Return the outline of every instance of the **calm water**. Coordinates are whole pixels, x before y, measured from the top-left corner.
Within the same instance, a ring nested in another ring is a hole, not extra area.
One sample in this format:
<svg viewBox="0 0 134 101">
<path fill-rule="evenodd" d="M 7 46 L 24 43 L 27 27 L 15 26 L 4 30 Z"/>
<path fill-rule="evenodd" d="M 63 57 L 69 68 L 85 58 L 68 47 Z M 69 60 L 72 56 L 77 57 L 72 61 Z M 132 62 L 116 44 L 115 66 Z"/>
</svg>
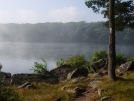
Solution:
<svg viewBox="0 0 134 101">
<path fill-rule="evenodd" d="M 48 70 L 50 70 L 56 67 L 56 60 L 60 59 L 61 57 L 64 58 L 68 58 L 76 54 L 81 54 L 85 56 L 86 58 L 90 59 L 92 56 L 93 51 L 99 49 L 103 49 L 107 50 L 107 46 L 103 45 L 96 45 L 83 43 L 77 44 L 72 43 L 65 44 L 67 43 L 31 43 L 33 44 L 27 43 L 0 43 L 0 62 L 3 66 L 2 71 L 9 72 L 13 73 L 11 74 L 18 73 L 30 73 L 34 71 L 30 71 L 30 69 L 33 65 L 35 61 L 36 62 L 43 63 L 41 59 L 43 57 L 46 61 Z M 117 49 L 117 51 L 122 53 L 126 56 L 134 55 L 134 50 L 133 52 L 134 47 L 132 47 L 126 46 L 128 47 L 122 46 L 118 46 Z"/>
</svg>

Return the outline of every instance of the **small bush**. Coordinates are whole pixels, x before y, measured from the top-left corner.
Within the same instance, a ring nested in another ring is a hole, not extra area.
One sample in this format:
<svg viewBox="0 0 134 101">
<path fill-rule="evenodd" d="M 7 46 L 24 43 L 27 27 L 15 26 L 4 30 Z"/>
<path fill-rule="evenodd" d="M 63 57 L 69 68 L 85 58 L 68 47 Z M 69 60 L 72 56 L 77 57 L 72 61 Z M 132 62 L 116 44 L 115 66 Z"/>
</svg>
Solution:
<svg viewBox="0 0 134 101">
<path fill-rule="evenodd" d="M 88 61 L 82 66 L 89 69 L 90 71 L 91 67 L 90 69 L 91 65 L 91 61 L 90 60 Z"/>
<path fill-rule="evenodd" d="M 73 56 L 66 61 L 66 64 L 68 64 L 77 68 L 82 67 L 84 64 L 85 66 L 86 61 L 85 57 L 83 55 L 75 54 L 77 55 Z"/>
<path fill-rule="evenodd" d="M 130 56 L 132 57 L 128 58 L 127 62 L 128 61 L 134 61 L 134 56 Z"/>
<path fill-rule="evenodd" d="M 42 58 L 42 61 L 45 63 L 43 64 L 36 62 L 34 62 L 34 67 L 31 67 L 33 68 L 29 70 L 33 70 L 35 74 L 36 73 L 42 73 L 46 71 L 47 71 L 47 65 L 46 61 Z"/>
<path fill-rule="evenodd" d="M 107 58 L 108 56 L 107 52 L 104 50 L 96 50 L 93 52 L 93 56 L 90 61 L 93 62 L 98 61 L 98 60 L 103 58 Z"/>
<path fill-rule="evenodd" d="M 21 101 L 21 99 L 19 95 L 12 89 L 3 87 L 1 87 L 0 90 L 0 101 Z"/>
<path fill-rule="evenodd" d="M 87 63 L 85 57 L 82 55 L 77 54 L 75 55 L 70 58 L 66 60 L 62 58 L 59 59 L 61 60 L 57 60 L 56 63 L 57 67 L 59 67 L 65 64 L 71 65 L 72 66 L 76 68 L 87 66 L 86 63 Z"/>
<path fill-rule="evenodd" d="M 65 63 L 66 65 L 66 60 L 62 58 L 59 58 L 61 59 L 56 61 L 56 66 L 59 67 L 64 65 Z"/>
<path fill-rule="evenodd" d="M 127 59 L 123 54 L 119 53 L 116 55 L 116 64 L 120 65 L 128 61 L 127 60 Z"/>
</svg>

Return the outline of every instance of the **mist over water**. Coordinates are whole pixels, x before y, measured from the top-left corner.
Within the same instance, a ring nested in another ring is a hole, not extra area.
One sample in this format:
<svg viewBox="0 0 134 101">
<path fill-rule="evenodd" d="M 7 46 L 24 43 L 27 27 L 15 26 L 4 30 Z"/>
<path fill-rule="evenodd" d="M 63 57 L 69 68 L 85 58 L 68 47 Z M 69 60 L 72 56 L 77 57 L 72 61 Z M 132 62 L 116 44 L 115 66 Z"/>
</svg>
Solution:
<svg viewBox="0 0 134 101">
<path fill-rule="evenodd" d="M 2 71 L 7 72 L 11 72 L 12 74 L 17 73 L 31 73 L 34 71 L 30 71 L 30 70 L 34 64 L 34 62 L 36 62 L 43 63 L 41 59 L 43 57 L 46 61 L 48 70 L 50 70 L 54 68 L 56 68 L 56 61 L 60 59 L 61 58 L 68 58 L 72 56 L 77 54 L 81 54 L 85 56 L 88 60 L 89 59 L 91 58 L 93 54 L 92 54 L 94 50 L 102 49 L 107 51 L 108 47 L 109 46 L 103 45 L 94 44 L 84 43 L 0 43 L 0 62 L 3 66 Z M 126 57 L 130 57 L 130 56 L 134 55 L 134 50 L 133 52 L 134 47 L 130 46 L 118 46 L 116 47 L 117 53 L 119 52 L 123 53 Z"/>
</svg>

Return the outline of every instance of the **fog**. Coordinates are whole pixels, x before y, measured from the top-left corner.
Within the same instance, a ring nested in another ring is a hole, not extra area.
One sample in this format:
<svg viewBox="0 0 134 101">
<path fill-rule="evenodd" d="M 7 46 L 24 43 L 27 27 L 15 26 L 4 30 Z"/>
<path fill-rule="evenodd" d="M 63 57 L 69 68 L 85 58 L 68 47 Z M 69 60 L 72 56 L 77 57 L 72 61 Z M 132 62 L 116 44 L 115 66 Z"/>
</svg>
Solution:
<svg viewBox="0 0 134 101">
<path fill-rule="evenodd" d="M 83 55 L 88 59 L 90 59 L 93 55 L 93 51 L 96 50 L 108 50 L 108 29 L 103 27 L 101 22 L 94 23 L 78 22 L 71 22 L 69 23 L 52 23 L 26 24 L 0 24 L 0 62 L 3 66 L 2 71 L 14 73 L 31 73 L 34 71 L 30 71 L 35 62 L 43 63 L 41 59 L 42 57 L 46 60 L 47 64 L 47 69 L 50 70 L 54 68 L 56 68 L 56 61 L 60 59 L 61 58 L 68 58 L 74 55 L 79 54 Z M 116 51 L 117 53 L 121 53 L 125 55 L 125 57 L 129 58 L 130 56 L 134 56 L 134 39 L 133 41 L 134 36 L 131 32 L 134 30 L 126 29 L 125 28 L 124 32 L 117 33 L 116 40 L 117 44 L 116 45 Z"/>
<path fill-rule="evenodd" d="M 9 72 L 13 73 L 11 74 L 18 73 L 31 73 L 34 71 L 30 71 L 30 70 L 34 64 L 34 62 L 36 62 L 43 63 L 41 59 L 42 57 L 46 60 L 47 64 L 47 69 L 50 70 L 54 68 L 56 68 L 56 61 L 60 59 L 60 58 L 64 58 L 66 59 L 74 55 L 79 54 L 83 55 L 88 59 L 90 59 L 91 58 L 93 54 L 92 54 L 94 50 L 103 49 L 107 51 L 107 46 L 105 45 L 100 45 L 84 43 L 31 43 L 0 43 L 0 61 L 3 66 L 2 71 Z M 133 49 L 133 47 L 126 46 L 118 46 L 117 48 L 117 52 L 120 52 L 124 54 L 124 55 L 128 57 L 134 54 Z"/>
</svg>

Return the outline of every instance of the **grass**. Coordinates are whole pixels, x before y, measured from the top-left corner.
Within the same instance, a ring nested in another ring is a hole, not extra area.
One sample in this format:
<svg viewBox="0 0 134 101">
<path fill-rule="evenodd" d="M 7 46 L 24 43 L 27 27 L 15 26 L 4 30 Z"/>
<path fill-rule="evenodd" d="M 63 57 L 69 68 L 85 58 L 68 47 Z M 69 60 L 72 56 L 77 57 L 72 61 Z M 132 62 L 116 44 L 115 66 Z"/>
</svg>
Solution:
<svg viewBox="0 0 134 101">
<path fill-rule="evenodd" d="M 107 91 L 101 95 L 104 96 L 111 96 L 117 101 L 134 101 L 134 72 L 132 73 L 130 73 L 127 77 L 123 78 L 125 77 L 117 77 L 117 80 L 113 82 L 110 82 L 106 80 L 104 80 L 100 86 L 102 88 Z"/>
<path fill-rule="evenodd" d="M 20 89 L 16 90 L 17 94 L 18 92 L 19 94 L 23 100 L 21 101 L 52 101 L 60 97 L 61 97 L 62 101 L 71 101 L 76 95 L 72 93 L 69 93 L 64 90 L 62 90 L 62 87 L 70 85 L 74 87 L 74 88 L 77 87 L 85 87 L 89 84 L 89 80 L 84 81 L 80 83 L 72 83 L 71 79 L 70 81 L 64 82 L 62 82 L 58 84 L 54 85 L 55 84 L 39 83 L 33 83 L 33 84 L 35 88 L 36 89 Z"/>
<path fill-rule="evenodd" d="M 92 79 L 90 79 L 83 81 L 79 83 L 72 83 L 72 81 L 70 80 L 66 82 L 62 82 L 58 84 L 49 84 L 42 82 L 44 83 L 38 83 L 34 82 L 31 84 L 33 84 L 35 88 L 33 89 L 16 89 L 17 86 L 16 85 L 9 87 L 12 88 L 19 94 L 22 99 L 22 101 L 53 101 L 58 98 L 61 97 L 62 101 L 72 101 L 73 97 L 74 99 L 76 95 L 72 93 L 69 93 L 64 90 L 61 89 L 65 86 L 71 85 L 73 88 L 78 87 L 86 87 Z M 124 79 L 123 75 L 122 77 L 117 77 L 117 80 L 113 82 L 110 82 L 105 79 L 103 80 L 100 86 L 101 89 L 102 87 L 105 91 L 106 92 L 102 93 L 102 96 L 110 96 L 116 100 L 113 101 L 134 101 L 134 72 L 130 72 Z M 97 97 L 96 95 L 95 99 L 99 99 L 98 95 Z M 89 75 L 89 78 L 92 76 L 90 75 Z"/>
</svg>

